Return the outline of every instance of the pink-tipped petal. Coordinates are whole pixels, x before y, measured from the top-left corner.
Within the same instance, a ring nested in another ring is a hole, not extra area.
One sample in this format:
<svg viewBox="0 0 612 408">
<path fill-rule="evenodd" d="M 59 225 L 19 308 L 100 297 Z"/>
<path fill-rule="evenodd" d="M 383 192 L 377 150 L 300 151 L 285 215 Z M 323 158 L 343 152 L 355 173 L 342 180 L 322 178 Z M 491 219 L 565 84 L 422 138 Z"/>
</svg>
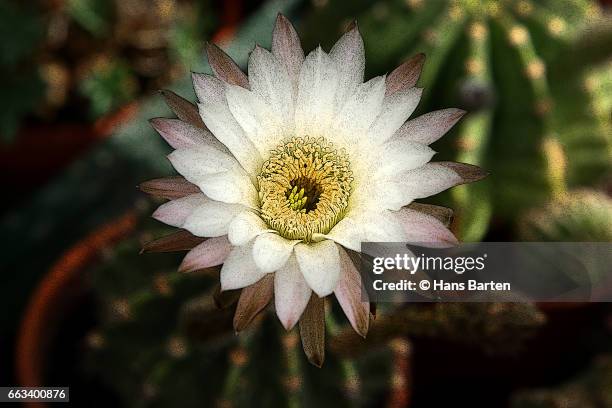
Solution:
<svg viewBox="0 0 612 408">
<path fill-rule="evenodd" d="M 341 268 L 340 277 L 334 293 L 339 303 L 352 326 L 357 333 L 363 337 L 367 335 L 369 324 L 369 315 L 370 307 L 367 292 L 362 292 L 361 277 L 356 267 L 344 249 L 339 248 L 340 254 Z"/>
<path fill-rule="evenodd" d="M 477 181 L 487 176 L 487 172 L 476 166 L 461 163 L 449 162 L 432 162 L 407 171 L 398 170 L 395 176 L 389 173 L 381 178 L 376 186 L 375 198 L 382 207 L 393 210 L 398 210 L 416 199 L 428 197 L 439 193 L 447 189 L 458 185 Z M 387 157 L 393 157 L 393 152 Z"/>
<path fill-rule="evenodd" d="M 226 236 L 211 238 L 205 241 L 194 248 L 186 255 L 179 267 L 179 272 L 190 272 L 215 266 L 222 264 L 229 254 L 232 247 Z"/>
<path fill-rule="evenodd" d="M 344 34 L 332 48 L 329 55 L 334 62 L 339 75 L 339 85 L 336 94 L 336 106 L 342 106 L 344 101 L 354 92 L 357 86 L 363 82 L 365 66 L 365 53 L 363 40 L 356 24 L 355 26 Z"/>
<path fill-rule="evenodd" d="M 193 126 L 187 122 L 177 119 L 154 118 L 149 121 L 153 127 L 166 141 L 169 145 L 175 149 L 197 148 L 203 145 L 209 145 L 221 151 L 227 152 L 226 147 L 221 143 L 207 130 Z"/>
<path fill-rule="evenodd" d="M 417 211 L 433 217 L 440 221 L 447 227 L 451 225 L 453 214 L 453 210 L 446 207 L 428 204 L 413 202 L 407 206 L 409 209 Z"/>
<path fill-rule="evenodd" d="M 460 109 L 449 108 L 435 111 L 424 114 L 416 118 L 406 122 L 396 131 L 392 138 L 404 138 L 407 140 L 428 145 L 436 141 L 452 128 L 463 116 L 466 112 Z"/>
<path fill-rule="evenodd" d="M 299 37 L 295 29 L 286 17 L 279 13 L 275 25 L 272 38 L 272 53 L 276 58 L 286 69 L 294 88 L 294 94 L 297 94 L 297 90 L 301 66 L 304 60 L 304 52 L 301 46 Z"/>
<path fill-rule="evenodd" d="M 225 91 L 226 87 L 222 81 L 210 75 L 202 74 L 192 74 L 194 88 L 199 101 L 198 108 L 201 116 L 206 125 L 219 141 L 224 144 L 231 153 L 247 172 L 251 174 L 257 174 L 261 168 L 262 158 L 254 145 L 246 136 L 243 130 L 233 116 L 227 103 Z"/>
<path fill-rule="evenodd" d="M 416 172 L 430 161 L 436 152 L 428 146 L 421 144 L 401 139 L 390 141 L 382 145 L 381 149 L 377 155 L 380 165 L 376 168 L 372 170 L 372 174 L 378 178 L 387 179 L 399 179 L 403 173 L 413 169 Z"/>
<path fill-rule="evenodd" d="M 433 247 L 451 247 L 458 244 L 458 240 L 448 228 L 441 222 L 437 219 L 429 215 L 407 208 L 403 208 L 396 213 L 397 220 L 403 227 L 407 237 L 407 241 L 418 244 L 426 244 Z"/>
<path fill-rule="evenodd" d="M 153 218 L 169 225 L 177 227 L 183 227 L 187 219 L 192 215 L 195 210 L 208 201 L 203 194 L 193 194 L 166 203 L 160 206 L 152 215 Z"/>
<path fill-rule="evenodd" d="M 229 56 L 215 44 L 207 43 L 206 48 L 209 63 L 216 77 L 227 83 L 240 86 L 249 89 L 249 84 L 248 77 L 233 60 L 233 59 Z"/>
<path fill-rule="evenodd" d="M 391 138 L 396 131 L 400 128 L 413 112 L 416 108 L 420 100 L 422 93 L 422 88 L 415 88 L 413 87 L 385 96 L 381 113 L 368 131 L 371 140 L 379 143 L 383 143 Z"/>
<path fill-rule="evenodd" d="M 312 292 L 309 286 L 306 282 L 298 266 L 295 256 L 291 256 L 283 268 L 277 271 L 274 279 L 275 307 L 277 315 L 283 326 L 286 330 L 290 330 L 297 323 L 309 300 Z"/>
<path fill-rule="evenodd" d="M 261 127 L 266 122 L 278 123 L 276 126 L 266 127 L 269 134 L 275 127 L 280 126 L 285 129 L 289 129 L 293 127 L 294 106 L 295 94 L 289 74 L 280 61 L 269 51 L 257 45 L 249 57 L 248 65 L 249 79 L 252 91 L 260 98 L 251 99 L 251 110 L 259 113 Z M 247 98 L 245 95 L 243 103 L 248 104 Z M 257 145 L 261 144 L 267 140 L 263 139 Z M 265 101 L 264 105 L 256 100 Z"/>
</svg>

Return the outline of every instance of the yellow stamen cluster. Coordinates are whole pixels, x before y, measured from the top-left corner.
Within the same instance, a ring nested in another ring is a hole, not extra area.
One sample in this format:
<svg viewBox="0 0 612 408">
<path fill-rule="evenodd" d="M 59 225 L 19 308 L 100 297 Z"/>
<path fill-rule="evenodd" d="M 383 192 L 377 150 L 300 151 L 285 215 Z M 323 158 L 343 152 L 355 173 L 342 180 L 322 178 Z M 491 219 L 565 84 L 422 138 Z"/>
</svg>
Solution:
<svg viewBox="0 0 612 408">
<path fill-rule="evenodd" d="M 346 152 L 334 148 L 333 144 L 324 139 L 325 138 L 304 137 L 295 137 L 273 149 L 268 160 L 263 164 L 261 173 L 257 177 L 258 182 L 261 217 L 271 228 L 287 239 L 299 239 L 309 242 L 314 233 L 327 233 L 343 216 L 348 204 L 353 178 Z"/>
</svg>

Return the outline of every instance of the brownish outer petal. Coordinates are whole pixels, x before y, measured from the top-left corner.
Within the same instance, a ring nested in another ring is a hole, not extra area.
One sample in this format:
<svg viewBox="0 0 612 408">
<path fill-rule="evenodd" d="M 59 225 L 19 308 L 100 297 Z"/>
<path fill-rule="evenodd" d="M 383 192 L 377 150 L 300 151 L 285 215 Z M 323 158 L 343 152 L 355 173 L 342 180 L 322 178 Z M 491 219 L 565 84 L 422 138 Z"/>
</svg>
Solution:
<svg viewBox="0 0 612 408">
<path fill-rule="evenodd" d="M 179 230 L 173 233 L 146 243 L 143 246 L 141 253 L 166 252 L 173 252 L 190 250 L 204 241 L 207 238 L 198 237 L 185 230 Z"/>
<path fill-rule="evenodd" d="M 415 86 L 420 76 L 425 59 L 425 54 L 419 53 L 408 60 L 398 67 L 387 76 L 386 81 L 386 92 L 385 96 L 387 96 L 395 93 Z"/>
<path fill-rule="evenodd" d="M 162 90 L 160 92 L 164 98 L 166 103 L 178 118 L 198 128 L 207 129 L 200 116 L 197 107 L 193 104 L 170 90 Z"/>
<path fill-rule="evenodd" d="M 273 297 L 274 287 L 274 274 L 268 274 L 256 283 L 243 289 L 239 299 L 233 321 L 234 328 L 236 332 L 244 330 L 252 321 L 269 303 Z"/>
<path fill-rule="evenodd" d="M 233 60 L 222 50 L 216 44 L 206 43 L 206 49 L 209 63 L 216 77 L 227 83 L 240 86 L 247 89 L 250 89 L 248 77 Z"/>
<path fill-rule="evenodd" d="M 299 327 L 302 344 L 305 353 L 310 363 L 318 367 L 322 366 L 325 356 L 325 313 L 324 298 L 320 298 L 313 293 L 308 304 L 299 321 Z"/>
<path fill-rule="evenodd" d="M 141 191 L 154 196 L 171 200 L 181 198 L 192 194 L 201 193 L 200 189 L 195 185 L 180 176 L 171 177 L 155 179 L 144 182 L 138 186 Z"/>
<path fill-rule="evenodd" d="M 478 181 L 486 177 L 489 173 L 483 169 L 477 166 L 469 164 L 464 163 L 445 161 L 447 162 L 431 162 L 433 163 L 447 167 L 456 172 L 462 179 L 462 184 L 474 182 Z"/>
</svg>

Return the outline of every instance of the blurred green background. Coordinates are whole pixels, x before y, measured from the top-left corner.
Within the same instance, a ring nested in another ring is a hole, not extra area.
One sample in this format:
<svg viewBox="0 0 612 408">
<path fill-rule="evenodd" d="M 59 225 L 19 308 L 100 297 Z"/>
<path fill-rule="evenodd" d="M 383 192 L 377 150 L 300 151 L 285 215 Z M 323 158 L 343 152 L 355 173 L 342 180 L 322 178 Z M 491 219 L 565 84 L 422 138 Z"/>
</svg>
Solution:
<svg viewBox="0 0 612 408">
<path fill-rule="evenodd" d="M 295 24 L 307 51 L 321 44 L 327 51 L 352 20 L 356 18 L 366 46 L 366 77 L 385 74 L 418 51 L 428 55 L 419 85 L 426 89 L 416 114 L 449 107 L 461 107 L 469 112 L 449 134 L 434 145 L 437 160 L 454 160 L 479 165 L 492 173 L 486 180 L 431 198 L 430 202 L 454 208 L 453 232 L 463 241 L 612 241 L 612 22 L 606 2 L 579 0 L 289 0 L 285 1 L 143 0 L 1 0 L 0 5 L 0 176 L 4 193 L 0 207 L 2 315 L 0 340 L 2 384 L 70 384 L 74 401 L 91 406 L 211 406 L 437 406 L 441 404 L 528 407 L 612 407 L 612 309 L 606 305 L 415 305 L 381 313 L 367 342 L 353 338 L 333 301 L 328 306 L 328 358 L 323 370 L 308 366 L 294 333 L 284 334 L 273 316 L 261 319 L 253 330 L 236 337 L 231 331 L 232 295 L 217 294 L 212 274 L 180 275 L 175 272 L 181 256 L 170 254 L 138 255 L 141 243 L 170 231 L 147 219 L 156 203 L 136 191 L 137 183 L 174 172 L 163 156 L 170 151 L 146 120 L 172 114 L 157 91 L 168 88 L 194 102 L 189 72 L 210 72 L 203 53 L 204 41 L 215 41 L 244 67 L 255 42 L 268 47 L 277 12 L 285 13 Z M 101 396 L 92 403 L 91 393 Z"/>
</svg>

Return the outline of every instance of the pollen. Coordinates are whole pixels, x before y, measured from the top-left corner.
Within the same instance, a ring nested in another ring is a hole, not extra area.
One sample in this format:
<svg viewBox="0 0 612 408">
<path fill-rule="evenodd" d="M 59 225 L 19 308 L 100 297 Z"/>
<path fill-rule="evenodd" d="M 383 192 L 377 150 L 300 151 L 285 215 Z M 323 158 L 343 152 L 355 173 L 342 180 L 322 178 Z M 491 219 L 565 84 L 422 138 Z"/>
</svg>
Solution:
<svg viewBox="0 0 612 408">
<path fill-rule="evenodd" d="M 273 149 L 268 160 L 263 164 L 261 173 L 257 177 L 259 192 L 261 218 L 282 236 L 288 239 L 310 241 L 315 233 L 326 234 L 344 216 L 349 200 L 353 178 L 348 157 L 345 151 L 337 149 L 324 138 L 304 137 L 295 137 Z"/>
</svg>

